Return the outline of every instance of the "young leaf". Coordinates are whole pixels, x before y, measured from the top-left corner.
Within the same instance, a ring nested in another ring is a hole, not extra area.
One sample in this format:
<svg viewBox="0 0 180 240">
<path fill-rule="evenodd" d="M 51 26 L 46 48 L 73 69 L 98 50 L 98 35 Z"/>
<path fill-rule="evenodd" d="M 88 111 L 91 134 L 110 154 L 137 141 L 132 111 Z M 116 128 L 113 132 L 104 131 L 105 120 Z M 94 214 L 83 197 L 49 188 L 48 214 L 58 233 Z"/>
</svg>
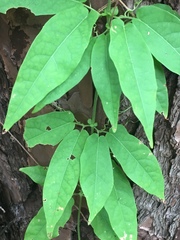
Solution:
<svg viewBox="0 0 180 240">
<path fill-rule="evenodd" d="M 99 136 L 94 133 L 87 138 L 82 154 L 80 158 L 80 182 L 82 190 L 86 198 L 90 213 L 89 220 L 89 224 L 91 222 L 104 205 L 111 192 L 113 185 L 113 173 L 111 160 L 108 146 L 106 140 L 104 136 Z"/>
<path fill-rule="evenodd" d="M 180 74 L 180 40 L 179 42 L 180 36 L 180 18 L 178 17 L 170 11 L 167 11 L 164 7 L 160 7 L 155 5 L 148 6 L 144 6 L 138 9 L 136 15 L 137 13 L 137 18 L 133 19 L 133 23 L 141 34 L 149 48 L 154 57 L 160 62 L 173 72 Z"/>
<path fill-rule="evenodd" d="M 60 11 L 64 11 L 67 9 L 73 8 L 74 7 L 79 6 L 79 3 L 77 1 L 69 0 L 59 0 L 61 1 L 54 0 L 48 1 L 40 0 L 36 1 L 28 0 L 5 0 L 1 0 L 0 3 L 0 12 L 2 13 L 6 13 L 7 10 L 11 8 L 16 8 L 23 7 L 29 9 L 36 15 L 52 15 L 57 13 Z"/>
<path fill-rule="evenodd" d="M 68 134 L 62 141 L 56 150 L 51 160 L 46 177 L 44 185 L 43 198 L 43 204 L 47 223 L 46 227 L 49 239 L 51 238 L 55 227 L 62 215 L 66 206 L 71 198 L 77 184 L 79 177 L 79 158 L 81 154 L 85 142 L 88 135 L 86 131 L 79 132 L 78 130 L 74 130 Z"/>
<path fill-rule="evenodd" d="M 79 4 L 73 11 L 67 9 L 59 13 L 50 19 L 36 38 L 31 46 L 19 71 L 18 76 L 13 89 L 7 115 L 4 126 L 4 129 L 8 129 L 17 121 L 29 110 L 40 101 L 52 90 L 65 81 L 75 69 L 79 63 L 86 48 L 87 48 L 92 31 L 92 27 L 98 17 L 98 13 L 95 11 L 88 12 L 86 8 Z"/>
<path fill-rule="evenodd" d="M 126 129 L 122 125 L 118 125 L 118 129 L 116 133 L 109 132 L 106 136 L 109 146 L 118 162 L 120 163 L 124 171 L 129 178 L 149 193 L 155 195 L 161 199 L 164 199 L 164 182 L 161 170 L 157 160 L 148 147 L 143 144 L 143 143 L 133 136 L 128 133 Z"/>
<path fill-rule="evenodd" d="M 24 134 L 24 138 L 26 141 L 29 147 L 32 147 L 38 144 L 49 144 L 54 146 L 55 145 L 59 143 L 67 134 L 73 130 L 75 125 L 73 121 L 74 121 L 74 117 L 72 113 L 70 112 L 53 112 L 46 114 L 42 115 L 26 120 L 26 125 Z"/>
<path fill-rule="evenodd" d="M 124 25 L 123 21 L 119 19 L 112 20 L 112 25 L 110 31 L 111 40 L 109 49 L 110 55 L 115 65 L 118 72 L 121 88 L 124 94 L 128 97 L 131 102 L 134 112 L 141 122 L 144 128 L 146 134 L 150 142 L 151 147 L 153 144 L 152 135 L 154 119 L 155 112 L 156 106 L 156 97 L 157 87 L 155 75 L 153 59 L 147 47 L 137 29 L 130 23 Z"/>
<path fill-rule="evenodd" d="M 28 167 L 20 168 L 20 171 L 24 173 L 30 177 L 33 181 L 42 186 L 44 185 L 45 177 L 46 177 L 47 169 L 46 167 L 38 166 L 30 166 L 32 167 Z"/>
<path fill-rule="evenodd" d="M 111 225 L 114 231 L 120 239 L 132 239 L 136 240 L 137 238 L 137 213 L 136 206 L 132 189 L 128 180 L 122 170 L 115 164 L 113 166 L 114 180 L 114 184 L 113 189 L 105 205 L 105 208 L 108 214 Z"/>
<path fill-rule="evenodd" d="M 110 223 L 108 215 L 105 209 L 103 207 L 102 210 L 96 215 L 94 219 L 91 223 L 92 226 L 96 235 L 97 235 L 99 239 L 104 240 L 117 240 L 119 239 L 113 230 Z"/>
<path fill-rule="evenodd" d="M 43 98 L 35 107 L 33 111 L 33 113 L 38 111 L 46 105 L 56 100 L 62 96 L 72 88 L 79 83 L 88 71 L 90 67 L 91 52 L 95 41 L 95 38 L 92 38 L 89 45 L 85 51 L 81 60 L 77 67 L 73 72 L 68 78 L 67 80 L 60 85 L 54 89 Z"/>
<path fill-rule="evenodd" d="M 41 207 L 37 214 L 31 221 L 25 233 L 25 237 L 24 240 L 36 240 L 38 239 L 49 240 L 49 239 L 46 232 L 46 221 L 43 207 Z M 74 200 L 72 199 L 71 198 L 67 205 L 61 218 L 56 225 L 53 234 L 53 238 L 57 237 L 59 234 L 59 227 L 63 227 L 70 217 L 73 204 L 74 204 Z"/>
<path fill-rule="evenodd" d="M 118 119 L 119 106 L 120 96 L 121 91 L 117 72 L 115 67 L 111 59 L 110 59 L 108 50 L 109 46 L 109 35 L 107 35 L 101 34 L 97 39 L 92 52 L 91 65 L 92 69 L 91 70 L 93 81 L 103 106 L 103 108 L 112 125 L 113 132 L 114 131 L 116 131 Z"/>
<path fill-rule="evenodd" d="M 156 110 L 161 114 L 163 113 L 163 114 L 166 118 L 168 114 L 168 94 L 166 85 L 166 81 L 164 71 L 161 64 L 155 59 L 154 58 L 155 74 L 156 72 L 157 85 L 158 89 L 157 90 Z"/>
</svg>

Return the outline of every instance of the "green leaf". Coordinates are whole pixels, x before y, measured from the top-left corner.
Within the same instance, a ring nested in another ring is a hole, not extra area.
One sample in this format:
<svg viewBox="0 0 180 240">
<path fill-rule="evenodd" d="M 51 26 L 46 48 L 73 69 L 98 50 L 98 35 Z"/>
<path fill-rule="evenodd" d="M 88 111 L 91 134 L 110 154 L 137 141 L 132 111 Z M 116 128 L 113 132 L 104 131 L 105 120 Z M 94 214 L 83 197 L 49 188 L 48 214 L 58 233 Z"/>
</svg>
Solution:
<svg viewBox="0 0 180 240">
<path fill-rule="evenodd" d="M 25 237 L 24 240 L 35 240 L 39 239 L 48 240 L 49 238 L 47 237 L 46 228 L 46 220 L 43 207 L 41 207 L 37 214 L 31 221 L 25 233 Z M 55 229 L 53 233 L 53 238 L 57 237 L 59 234 L 59 227 L 64 227 L 65 223 L 69 220 L 71 213 L 72 207 L 74 203 L 74 200 L 72 199 L 71 198 L 67 205 L 62 216 L 56 225 Z"/>
<path fill-rule="evenodd" d="M 93 228 L 95 233 L 98 237 L 99 239 L 104 240 L 117 240 L 119 239 L 115 233 L 112 229 L 109 219 L 108 215 L 105 209 L 103 208 L 95 217 L 91 224 Z"/>
<path fill-rule="evenodd" d="M 149 6 L 144 6 L 138 9 L 136 15 L 137 13 L 137 18 L 133 19 L 133 23 L 141 34 L 149 48 L 154 57 L 160 62 L 173 72 L 180 74 L 180 30 L 179 32 L 180 26 L 180 18 L 170 11 L 168 11 L 164 8 L 154 5 Z"/>
<path fill-rule="evenodd" d="M 164 71 L 161 64 L 155 59 L 154 60 L 155 70 L 157 82 L 157 88 L 158 86 L 157 92 L 156 109 L 160 114 L 163 114 L 167 119 L 168 111 L 168 93 L 166 85 L 166 80 L 165 76 Z"/>
<path fill-rule="evenodd" d="M 44 185 L 43 198 L 43 204 L 47 223 L 46 227 L 49 239 L 50 237 L 51 239 L 55 226 L 61 217 L 67 204 L 72 196 L 77 184 L 79 177 L 79 158 L 81 154 L 85 142 L 88 135 L 86 131 L 82 131 L 74 130 L 67 135 L 62 141 L 56 150 L 51 160 L 46 177 Z"/>
<path fill-rule="evenodd" d="M 74 117 L 72 113 L 70 112 L 52 112 L 47 114 L 38 116 L 30 119 L 26 120 L 26 125 L 24 134 L 24 138 L 26 141 L 29 147 L 32 147 L 38 144 L 49 144 L 54 146 L 55 145 L 59 143 L 67 134 L 73 130 L 75 125 L 73 121 L 74 121 Z"/>
<path fill-rule="evenodd" d="M 80 182 L 82 190 L 86 198 L 90 213 L 89 220 L 89 224 L 91 222 L 104 205 L 111 192 L 113 185 L 113 173 L 111 160 L 108 146 L 106 140 L 104 136 L 99 136 L 95 133 L 87 138 L 80 160 Z"/>
<path fill-rule="evenodd" d="M 141 141 L 136 138 L 128 133 L 126 129 L 122 125 L 118 125 L 118 129 L 116 133 L 109 132 L 106 136 L 109 146 L 113 152 L 114 156 L 121 165 L 124 171 L 129 178 L 149 193 L 155 195 L 161 199 L 164 199 L 164 182 L 161 170 L 157 160 L 148 147 L 144 145 Z"/>
<path fill-rule="evenodd" d="M 87 48 L 92 32 L 92 27 L 98 17 L 98 13 L 94 11 L 88 12 L 88 10 L 81 5 L 79 5 L 71 11 L 71 9 L 67 9 L 59 13 L 50 19 L 45 25 L 42 30 L 33 42 L 19 71 L 18 76 L 13 89 L 7 115 L 5 122 L 4 127 L 7 130 L 29 110 L 46 96 L 51 91 L 66 80 L 75 69 L 79 63 L 86 48 Z"/>
<path fill-rule="evenodd" d="M 37 0 L 1 0 L 0 3 L 0 12 L 2 13 L 6 13 L 7 10 L 11 8 L 15 8 L 22 7 L 29 9 L 36 15 L 52 15 L 57 13 L 60 11 L 64 11 L 67 9 L 73 8 L 74 7 L 79 6 L 79 3 L 77 1 L 69 0 L 58 0 L 60 1 L 55 0 L 47 1 L 41 0 L 35 1 Z"/>
<path fill-rule="evenodd" d="M 114 180 L 114 184 L 113 189 L 105 205 L 105 208 L 109 216 L 109 219 L 112 227 L 114 231 L 120 239 L 132 239 L 136 240 L 137 238 L 137 213 L 135 201 L 132 189 L 128 180 L 122 170 L 115 164 L 113 166 Z"/>
<path fill-rule="evenodd" d="M 141 122 L 144 128 L 146 134 L 150 142 L 151 147 L 153 145 L 152 134 L 153 129 L 154 117 L 156 106 L 156 97 L 157 87 L 154 68 L 153 58 L 143 40 L 137 29 L 130 23 L 125 25 L 120 19 L 116 19 L 112 21 L 112 25 L 110 31 L 111 40 L 109 49 L 110 55 L 117 69 L 119 77 L 121 88 L 124 94 L 127 96 L 131 103 L 134 112 Z"/>
<path fill-rule="evenodd" d="M 19 170 L 29 176 L 32 180 L 38 184 L 40 184 L 42 186 L 44 185 L 45 177 L 46 177 L 47 169 L 46 167 L 38 166 L 33 166 L 29 167 L 19 168 L 21 169 Z"/>
<path fill-rule="evenodd" d="M 72 197 L 66 206 L 64 211 L 61 217 L 57 223 L 53 232 L 52 238 L 54 238 L 58 236 L 59 234 L 59 227 L 64 227 L 65 224 L 69 219 L 71 215 L 72 209 L 73 204 L 74 206 L 74 200 Z"/>
<path fill-rule="evenodd" d="M 46 105 L 53 102 L 54 101 L 61 97 L 67 92 L 80 82 L 85 75 L 88 71 L 90 67 L 91 52 L 95 41 L 95 38 L 92 38 L 89 45 L 85 51 L 81 60 L 77 67 L 73 72 L 68 78 L 67 80 L 60 85 L 54 89 L 43 98 L 35 107 L 33 111 L 33 113 L 38 111 Z"/>
<path fill-rule="evenodd" d="M 28 226 L 26 231 L 25 234 L 24 240 L 36 240 L 38 239 L 49 240 L 46 233 L 46 221 L 44 213 L 44 211 L 43 207 L 41 207 L 37 214 L 31 221 Z"/>
<path fill-rule="evenodd" d="M 92 51 L 91 70 L 93 81 L 103 106 L 103 108 L 112 125 L 112 130 L 116 131 L 118 119 L 119 105 L 121 91 L 119 81 L 118 75 L 115 67 L 112 61 L 109 56 L 109 50 L 108 52 L 109 44 L 109 35 L 107 35 L 101 34 L 97 39 Z"/>
<path fill-rule="evenodd" d="M 167 11 L 171 14 L 176 16 L 176 17 L 180 18 L 180 16 L 177 11 L 173 10 L 169 5 L 157 3 L 158 4 L 154 4 L 155 7 L 158 7 L 165 10 L 166 11 Z"/>
</svg>

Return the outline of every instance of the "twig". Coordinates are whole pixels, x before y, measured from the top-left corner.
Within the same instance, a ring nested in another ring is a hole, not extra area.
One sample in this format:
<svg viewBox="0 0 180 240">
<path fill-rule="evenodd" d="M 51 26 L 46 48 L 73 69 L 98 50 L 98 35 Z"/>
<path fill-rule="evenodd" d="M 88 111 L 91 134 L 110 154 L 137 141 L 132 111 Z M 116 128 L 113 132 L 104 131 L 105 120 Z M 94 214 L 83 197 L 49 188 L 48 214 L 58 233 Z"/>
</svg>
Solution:
<svg viewBox="0 0 180 240">
<path fill-rule="evenodd" d="M 5 133 L 8 132 L 11 137 L 15 140 L 26 153 L 35 163 L 39 165 L 39 164 L 36 160 L 26 149 L 19 141 L 11 132 L 7 130 Z M 2 126 L 3 128 L 3 124 L 1 121 L 0 123 Z"/>
<path fill-rule="evenodd" d="M 125 3 L 120 0 L 118 0 L 121 4 L 126 10 L 131 11 L 132 9 L 131 10 L 128 6 L 127 7 Z"/>
<path fill-rule="evenodd" d="M 98 12 L 102 12 L 108 5 L 108 3 L 106 4 L 100 8 L 99 7 Z M 118 0 L 111 0 L 111 3 L 113 3 L 117 1 Z"/>
</svg>

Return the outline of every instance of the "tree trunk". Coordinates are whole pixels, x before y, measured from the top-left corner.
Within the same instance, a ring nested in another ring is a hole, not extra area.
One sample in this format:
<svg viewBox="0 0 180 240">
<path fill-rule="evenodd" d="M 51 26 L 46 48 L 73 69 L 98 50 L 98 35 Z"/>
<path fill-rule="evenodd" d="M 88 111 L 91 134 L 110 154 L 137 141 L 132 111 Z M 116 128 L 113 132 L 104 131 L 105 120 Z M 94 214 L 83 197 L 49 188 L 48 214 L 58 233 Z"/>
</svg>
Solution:
<svg viewBox="0 0 180 240">
<path fill-rule="evenodd" d="M 12 128 L 11 133 L 12 135 L 7 134 L 2 134 L 2 125 L 0 125 L 0 191 L 0 240 L 19 240 L 23 239 L 25 230 L 31 218 L 35 215 L 41 204 L 40 193 L 38 186 L 22 173 L 19 172 L 19 168 L 27 166 L 27 155 L 22 149 L 15 139 L 16 139 L 23 144 L 22 132 L 20 130 L 17 124 Z M 4 121 L 8 103 L 9 99 L 9 89 L 10 87 L 6 75 L 2 61 L 0 58 L 0 122 L 3 123 Z"/>
<path fill-rule="evenodd" d="M 155 121 L 154 134 L 154 147 L 153 152 L 156 156 L 161 166 L 165 180 L 165 201 L 163 202 L 153 196 L 148 194 L 137 186 L 133 186 L 135 196 L 138 209 L 138 240 L 171 240 L 180 239 L 180 149 L 180 77 L 167 71 L 167 84 L 169 92 L 169 96 L 170 106 L 168 119 L 164 119 L 161 115 L 157 114 Z M 24 232 L 29 222 L 39 209 L 41 205 L 41 192 L 38 186 L 23 174 L 19 172 L 19 168 L 23 167 L 28 165 L 27 160 L 27 155 L 14 138 L 8 133 L 4 134 L 0 134 L 0 158 L 1 163 L 0 168 L 0 235 L 2 240 L 19 240 L 24 239 Z M 4 121 L 10 94 L 11 85 L 13 80 L 16 76 L 17 70 L 21 63 L 22 59 L 25 54 L 22 50 L 27 49 L 30 43 L 21 49 L 20 53 L 16 50 L 16 65 L 10 57 L 11 53 L 8 48 L 18 48 L 10 42 L 12 39 L 8 36 L 9 32 L 5 27 L 9 28 L 9 25 L 4 25 L 1 20 L 0 25 L 0 30 L 6 29 L 7 36 L 3 35 L 4 41 L 4 46 L 1 37 L 0 52 L 3 62 L 0 58 L 0 120 L 2 124 Z M 147 140 L 144 134 L 142 127 L 133 114 L 130 110 L 120 116 L 120 122 L 125 123 L 131 133 L 134 134 L 146 144 Z M 20 143 L 24 145 L 22 134 L 21 126 L 17 124 L 10 131 Z M 65 228 L 69 228 L 68 234 L 63 239 L 76 239 L 73 227 L 67 224 Z M 180 10 L 180 3 L 177 1 L 162 1 L 171 5 L 176 11 Z M 31 42 L 38 31 L 31 28 L 31 32 L 27 31 L 31 36 Z M 19 41 L 24 42 L 25 38 L 30 37 L 21 33 L 22 40 L 19 35 Z M 122 110 L 127 108 L 128 104 L 127 99 L 123 99 L 124 103 Z M 132 8 L 132 1 L 125 1 L 125 3 Z M 146 4 L 160 1 L 145 1 Z M 91 233 L 89 239 L 94 239 Z M 0 133 L 2 132 L 2 126 L 0 126 Z M 15 31 L 18 35 L 21 31 Z M 108 2 L 104 0 L 102 4 Z M 87 239 L 87 236 L 83 239 Z"/>
</svg>

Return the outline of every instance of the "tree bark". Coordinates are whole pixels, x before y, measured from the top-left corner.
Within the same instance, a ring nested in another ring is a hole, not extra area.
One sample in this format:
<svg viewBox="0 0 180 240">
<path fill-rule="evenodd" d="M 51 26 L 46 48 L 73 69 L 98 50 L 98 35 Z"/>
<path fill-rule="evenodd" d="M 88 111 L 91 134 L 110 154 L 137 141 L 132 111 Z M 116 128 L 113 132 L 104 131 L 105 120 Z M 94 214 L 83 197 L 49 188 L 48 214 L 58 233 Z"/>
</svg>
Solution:
<svg viewBox="0 0 180 240">
<path fill-rule="evenodd" d="M 24 233 L 27 226 L 29 222 L 36 213 L 39 208 L 41 204 L 40 193 L 38 186 L 31 181 L 25 174 L 19 172 L 19 168 L 27 166 L 27 156 L 20 146 L 15 140 L 15 138 L 23 144 L 22 132 L 20 130 L 17 124 L 12 128 L 11 133 L 12 135 L 7 134 L 2 134 L 2 125 L 0 125 L 0 191 L 0 239 L 5 240 L 19 240 L 24 239 Z M 2 124 L 4 121 L 6 112 L 9 99 L 9 93 L 10 85 L 3 67 L 2 59 L 0 59 L 0 120 Z"/>
<path fill-rule="evenodd" d="M 138 210 L 138 240 L 171 240 L 180 239 L 180 77 L 167 71 L 167 84 L 169 92 L 169 101 L 170 103 L 168 119 L 164 119 L 164 117 L 158 114 L 156 116 L 154 130 L 154 147 L 153 152 L 157 158 L 162 169 L 165 180 L 165 201 L 163 202 L 153 196 L 148 194 L 137 186 L 133 184 L 134 193 Z M 38 186 L 23 174 L 19 172 L 19 168 L 23 167 L 28 165 L 27 160 L 27 155 L 13 137 L 8 134 L 1 134 L 2 130 L 2 126 L 0 126 L 0 194 L 0 235 L 2 240 L 19 240 L 24 239 L 24 232 L 29 222 L 39 209 L 41 205 L 41 192 Z M 9 48 L 10 40 L 7 35 L 9 31 L 6 31 L 6 36 L 5 40 L 8 45 L 4 48 L 4 45 L 0 44 L 0 54 L 4 60 L 0 59 L 0 120 L 2 124 L 4 121 L 12 85 L 9 79 L 15 77 L 17 70 L 22 60 L 22 55 L 16 67 L 9 58 Z M 130 133 L 135 135 L 147 145 L 147 140 L 144 134 L 142 127 L 137 120 L 131 110 L 120 115 L 120 122 L 125 123 Z M 10 131 L 20 143 L 24 145 L 21 126 L 17 124 Z M 162 2 L 169 4 L 176 10 L 180 11 L 180 2 L 174 0 Z M 67 233 L 62 239 L 76 239 L 73 228 L 67 224 L 66 227 L 74 233 Z M 121 111 L 125 109 L 129 106 L 129 102 L 124 97 Z M 98 9 L 108 1 L 102 0 L 100 5 L 96 6 Z M 132 1 L 125 1 L 128 7 L 132 8 Z M 145 4 L 155 3 L 160 1 L 145 1 Z M 0 30 L 5 27 L 0 21 Z M 33 31 L 33 38 L 38 33 Z M 94 239 L 91 233 L 89 239 Z M 7 50 L 5 56 L 4 49 Z M 11 74 L 6 74 L 9 70 Z M 71 221 L 72 225 L 75 220 Z M 94 0 L 90 0 L 94 4 Z M 104 122 L 104 116 L 102 112 L 103 118 Z"/>
</svg>

